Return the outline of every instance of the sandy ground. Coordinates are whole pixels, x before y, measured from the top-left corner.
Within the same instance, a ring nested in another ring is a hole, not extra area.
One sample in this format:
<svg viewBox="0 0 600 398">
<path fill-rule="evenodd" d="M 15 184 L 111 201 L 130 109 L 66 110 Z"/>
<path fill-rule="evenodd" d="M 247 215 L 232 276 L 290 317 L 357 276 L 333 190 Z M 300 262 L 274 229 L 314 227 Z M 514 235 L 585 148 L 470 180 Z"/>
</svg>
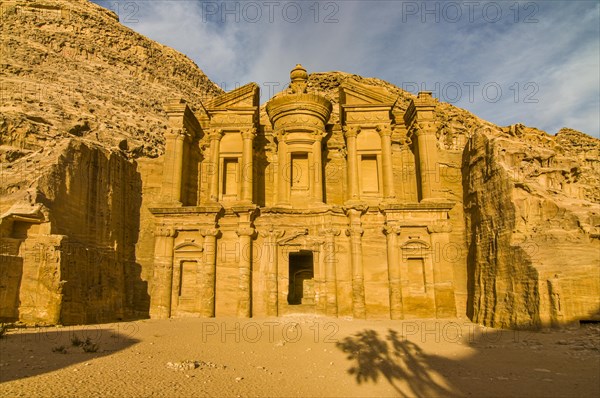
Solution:
<svg viewBox="0 0 600 398">
<path fill-rule="evenodd" d="M 212 396 L 294 396 L 381 397 L 385 396 L 562 397 L 600 397 L 600 325 L 588 324 L 578 328 L 537 332 L 496 330 L 476 326 L 466 320 L 362 321 L 302 316 L 244 320 L 226 318 L 151 320 L 86 326 L 12 329 L 0 341 L 0 397 L 32 396 L 41 397 L 95 397 L 104 396 L 127 397 L 163 396 L 173 397 Z M 95 344 L 96 352 L 86 352 L 71 342 L 74 335 L 84 342 L 89 337 L 90 347 Z M 185 370 L 177 370 L 185 361 L 192 361 Z"/>
</svg>

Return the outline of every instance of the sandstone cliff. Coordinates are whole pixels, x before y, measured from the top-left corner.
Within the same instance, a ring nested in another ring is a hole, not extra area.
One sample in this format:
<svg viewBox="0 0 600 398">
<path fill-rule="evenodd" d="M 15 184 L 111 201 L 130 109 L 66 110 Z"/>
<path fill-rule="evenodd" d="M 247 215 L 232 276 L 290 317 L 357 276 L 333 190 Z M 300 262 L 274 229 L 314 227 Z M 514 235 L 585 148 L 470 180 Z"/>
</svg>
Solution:
<svg viewBox="0 0 600 398">
<path fill-rule="evenodd" d="M 463 177 L 468 246 L 469 316 L 476 322 L 499 327 L 537 327 L 541 325 L 560 324 L 580 319 L 598 319 L 600 306 L 598 294 L 600 279 L 600 227 L 598 189 L 600 142 L 576 131 L 563 129 L 554 137 L 538 130 L 518 125 L 499 130 L 478 131 L 469 141 L 464 152 Z"/>
<path fill-rule="evenodd" d="M 0 1 L 3 13 L 0 40 L 2 44 L 0 123 L 0 192 L 2 280 L 25 279 L 41 281 L 36 287 L 19 292 L 7 289 L 0 293 L 0 318 L 14 318 L 14 303 L 21 300 L 23 320 L 67 323 L 90 322 L 147 315 L 151 271 L 153 234 L 147 205 L 158 193 L 159 187 L 147 183 L 150 175 L 162 172 L 154 159 L 163 153 L 167 118 L 163 108 L 166 98 L 183 97 L 197 114 L 202 113 L 202 101 L 222 92 L 191 60 L 120 25 L 115 15 L 87 1 Z M 452 257 L 458 314 L 468 314 L 474 321 L 493 326 L 522 327 L 598 318 L 600 213 L 600 140 L 566 128 L 554 136 L 523 126 L 498 127 L 450 104 L 440 103 L 436 111 L 440 177 L 446 198 L 457 203 L 450 212 L 452 251 L 444 254 Z M 413 95 L 381 80 L 339 72 L 311 73 L 307 88 L 334 102 L 331 124 L 339 120 L 337 101 L 340 84 L 349 79 L 378 88 L 396 99 L 395 111 L 399 121 Z M 399 127 L 392 132 L 393 156 L 412 159 L 406 148 L 406 131 Z M 404 175 L 395 175 L 401 200 L 416 201 L 416 189 L 409 188 Z M 327 145 L 340 145 L 345 138 L 336 130 Z"/>
<path fill-rule="evenodd" d="M 7 211 L 6 194 L 23 188 L 32 181 L 33 164 L 37 164 L 37 170 L 43 169 L 49 155 L 38 151 L 55 145 L 63 140 L 80 137 L 108 148 L 120 148 L 127 157 L 156 156 L 162 154 L 164 142 L 162 134 L 166 128 L 166 116 L 162 106 L 165 99 L 173 97 L 184 97 L 193 108 L 199 108 L 202 100 L 222 92 L 191 60 L 176 51 L 152 41 L 120 24 L 115 14 L 86 0 L 54 0 L 50 1 L 1 1 L 2 23 L 0 38 L 2 45 L 0 124 L 0 160 L 11 163 L 10 171 L 6 165 L 2 170 L 3 177 L 15 170 L 20 171 L 20 183 L 3 192 L 0 212 Z"/>
<path fill-rule="evenodd" d="M 27 322 L 58 323 L 86 323 L 147 316 L 148 300 L 147 284 L 140 279 L 141 267 L 136 261 L 136 245 L 140 231 L 141 181 L 135 160 L 140 157 L 156 157 L 163 153 L 167 117 L 162 106 L 165 98 L 184 97 L 193 108 L 201 107 L 201 101 L 222 92 L 194 63 L 182 54 L 148 39 L 119 24 L 117 15 L 85 0 L 54 0 L 50 1 L 1 1 L 2 21 L 1 29 L 0 108 L 0 276 L 4 282 L 0 295 L 0 318 L 12 319 L 16 316 Z M 20 291 L 9 287 L 22 285 Z"/>
</svg>

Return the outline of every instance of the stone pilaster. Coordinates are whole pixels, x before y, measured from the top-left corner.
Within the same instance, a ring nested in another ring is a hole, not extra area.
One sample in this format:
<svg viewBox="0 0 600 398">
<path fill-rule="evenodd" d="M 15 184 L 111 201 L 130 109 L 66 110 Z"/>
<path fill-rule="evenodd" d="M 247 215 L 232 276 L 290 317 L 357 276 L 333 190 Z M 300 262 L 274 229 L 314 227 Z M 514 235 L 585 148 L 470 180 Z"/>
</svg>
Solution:
<svg viewBox="0 0 600 398">
<path fill-rule="evenodd" d="M 223 131 L 220 129 L 212 129 L 209 133 L 209 137 L 211 144 L 210 148 L 211 150 L 210 185 L 209 196 L 211 201 L 215 202 L 219 200 L 219 177 L 220 155 L 220 141 L 223 135 Z"/>
<path fill-rule="evenodd" d="M 397 238 L 400 233 L 400 227 L 387 224 L 383 229 L 387 239 L 387 252 L 388 270 L 389 286 L 390 308 L 390 319 L 397 320 L 403 319 L 402 292 L 401 276 L 399 258 Z"/>
<path fill-rule="evenodd" d="M 408 128 L 409 134 L 414 144 L 415 156 L 417 161 L 419 188 L 419 200 L 443 199 L 440 184 L 441 180 L 440 171 L 438 160 L 436 130 L 435 115 L 435 111 L 437 100 L 431 97 L 431 92 L 420 92 L 417 98 L 412 101 L 404 116 L 405 122 Z"/>
<path fill-rule="evenodd" d="M 278 283 L 277 279 L 278 271 L 278 245 L 277 240 L 285 235 L 285 231 L 281 230 L 274 230 L 271 226 L 268 230 L 259 232 L 260 234 L 265 240 L 264 244 L 267 250 L 263 250 L 263 255 L 267 255 L 267 279 L 266 283 L 267 287 L 266 297 L 267 307 L 267 316 L 278 316 Z"/>
<path fill-rule="evenodd" d="M 165 149 L 165 159 L 163 165 L 163 174 L 162 193 L 163 201 L 168 203 L 181 204 L 182 200 L 182 186 L 184 163 L 184 158 L 185 146 L 189 139 L 189 135 L 183 127 L 169 130 L 165 135 L 166 142 Z"/>
<path fill-rule="evenodd" d="M 389 200 L 395 198 L 393 169 L 391 143 L 391 137 L 392 131 L 389 125 L 379 125 L 377 130 L 381 138 L 382 161 L 383 177 L 383 191 L 385 200 Z"/>
<path fill-rule="evenodd" d="M 324 235 L 324 259 L 326 279 L 326 290 L 327 300 L 326 311 L 328 316 L 337 316 L 337 288 L 336 271 L 337 261 L 336 254 L 335 237 L 340 234 L 340 230 L 336 228 L 328 228 L 320 230 L 320 235 Z"/>
<path fill-rule="evenodd" d="M 219 234 L 219 229 L 208 228 L 199 232 L 204 236 L 203 257 L 203 268 L 205 271 L 203 277 L 204 277 L 203 290 L 200 294 L 200 314 L 204 317 L 214 317 L 215 315 L 216 262 L 217 235 Z"/>
<path fill-rule="evenodd" d="M 451 317 L 456 316 L 456 301 L 453 280 L 454 274 L 452 265 L 446 257 L 447 250 L 450 246 L 450 233 L 452 229 L 450 222 L 446 220 L 442 221 L 438 220 L 432 224 L 428 225 L 427 229 L 430 234 L 432 245 L 438 252 L 433 259 L 433 286 L 435 293 L 435 304 L 436 316 L 439 318 Z"/>
<path fill-rule="evenodd" d="M 178 232 L 172 228 L 158 227 L 155 232 L 154 259 L 153 287 L 152 292 L 150 310 L 150 316 L 154 319 L 162 319 L 169 318 L 171 314 L 172 285 L 173 279 L 173 255 L 174 239 Z"/>
<path fill-rule="evenodd" d="M 239 264 L 239 294 L 237 316 L 243 318 L 247 318 L 251 317 L 251 310 L 252 280 L 251 276 L 252 258 L 252 237 L 256 231 L 251 227 L 240 227 L 236 232 L 239 237 L 240 251 L 241 249 Z"/>
<path fill-rule="evenodd" d="M 242 201 L 251 203 L 253 199 L 252 197 L 253 171 L 253 141 L 256 134 L 256 128 L 252 128 L 242 132 L 243 143 L 242 160 L 243 169 L 242 167 L 242 195 L 241 199 Z"/>
<path fill-rule="evenodd" d="M 344 126 L 344 135 L 346 139 L 347 152 L 348 178 L 348 200 L 358 200 L 359 198 L 358 161 L 356 138 L 360 131 L 360 127 L 354 127 Z"/>
<path fill-rule="evenodd" d="M 312 175 L 312 181 L 311 183 L 313 195 L 313 201 L 316 203 L 323 203 L 323 186 L 322 163 L 322 148 L 321 148 L 324 132 L 317 130 L 314 135 L 315 140 L 313 144 L 312 153 L 313 162 L 312 165 L 314 168 Z"/>
<path fill-rule="evenodd" d="M 283 131 L 278 134 L 278 189 L 277 193 L 278 195 L 277 204 L 288 204 L 290 195 L 290 164 L 287 151 L 287 146 L 284 135 L 286 133 Z"/>
<path fill-rule="evenodd" d="M 352 284 L 353 317 L 359 319 L 363 319 L 366 317 L 364 283 L 364 275 L 362 255 L 362 236 L 364 232 L 363 228 L 360 225 L 360 211 L 356 210 L 349 210 L 351 221 L 351 226 L 346 232 L 351 241 Z"/>
</svg>

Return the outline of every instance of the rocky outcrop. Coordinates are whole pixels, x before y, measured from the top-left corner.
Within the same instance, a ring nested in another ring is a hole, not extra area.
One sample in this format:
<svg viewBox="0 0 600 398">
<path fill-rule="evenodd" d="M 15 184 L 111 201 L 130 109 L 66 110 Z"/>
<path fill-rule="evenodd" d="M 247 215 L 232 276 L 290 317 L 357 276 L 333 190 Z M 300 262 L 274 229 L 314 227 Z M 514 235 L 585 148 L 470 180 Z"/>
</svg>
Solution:
<svg viewBox="0 0 600 398">
<path fill-rule="evenodd" d="M 35 323 L 86 323 L 147 316 L 149 301 L 147 283 L 141 280 L 141 267 L 137 261 L 136 248 L 140 233 L 141 179 L 135 159 L 158 157 L 163 151 L 167 117 L 162 107 L 164 98 L 184 97 L 193 109 L 201 108 L 201 102 L 223 92 L 189 59 L 175 51 L 150 40 L 119 24 L 115 14 L 86 0 L 0 1 L 2 16 L 0 39 L 2 43 L 0 110 L 0 318 Z"/>
<path fill-rule="evenodd" d="M 600 272 L 599 209 L 596 194 L 597 185 L 589 185 L 597 180 L 600 149 L 600 142 L 578 132 L 562 130 L 555 138 L 537 130 L 518 125 L 499 130 L 478 131 L 469 141 L 464 152 L 463 174 L 464 196 L 468 247 L 469 316 L 476 322 L 497 327 L 533 327 L 571 322 L 580 319 L 600 319 Z"/>
<path fill-rule="evenodd" d="M 147 284 L 140 279 L 141 267 L 136 263 L 135 246 L 138 238 L 141 195 L 141 181 L 135 163 L 119 152 L 108 151 L 96 145 L 72 139 L 62 148 L 58 162 L 50 167 L 39 179 L 35 187 L 28 190 L 23 199 L 2 215 L 0 242 L 3 246 L 1 271 L 2 275 L 0 318 L 9 319 L 17 318 L 28 323 L 59 323 L 68 324 L 93 323 L 139 317 L 148 312 Z"/>
<path fill-rule="evenodd" d="M 9 159 L 31 154 L 31 162 L 40 161 L 37 151 L 73 137 L 82 137 L 108 148 L 121 147 L 131 158 L 160 156 L 164 149 L 163 134 L 167 127 L 167 118 L 163 108 L 164 98 L 184 97 L 193 109 L 200 109 L 202 101 L 222 92 L 190 59 L 174 50 L 152 41 L 120 24 L 115 14 L 86 0 L 42 0 L 38 1 L 0 1 L 2 16 L 0 39 L 2 43 L 0 110 L 0 158 Z M 0 212 L 6 211 L 14 201 L 4 196 L 0 201 Z M 31 175 L 23 175 L 19 189 L 33 182 Z"/>
</svg>

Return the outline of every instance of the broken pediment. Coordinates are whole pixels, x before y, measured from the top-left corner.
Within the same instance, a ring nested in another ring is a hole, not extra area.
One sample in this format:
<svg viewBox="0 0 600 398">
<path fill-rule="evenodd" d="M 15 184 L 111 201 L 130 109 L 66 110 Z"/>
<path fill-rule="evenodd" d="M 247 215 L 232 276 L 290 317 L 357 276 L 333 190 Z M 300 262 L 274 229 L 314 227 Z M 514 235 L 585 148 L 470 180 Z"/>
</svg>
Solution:
<svg viewBox="0 0 600 398">
<path fill-rule="evenodd" d="M 243 86 L 216 97 L 212 99 L 204 105 L 208 112 L 215 110 L 219 110 L 234 109 L 255 107 L 259 106 L 259 86 L 255 83 L 250 83 Z"/>
<path fill-rule="evenodd" d="M 251 125 L 259 120 L 259 87 L 254 83 L 250 83 L 246 85 L 219 96 L 204 104 L 205 110 L 210 120 L 211 126 L 228 126 Z"/>
<path fill-rule="evenodd" d="M 353 81 L 342 83 L 339 90 L 340 102 L 340 118 L 342 123 L 362 123 L 369 122 L 376 123 L 389 122 L 392 118 L 391 111 L 394 105 L 396 98 L 390 95 L 384 88 L 380 87 L 369 86 Z"/>
<path fill-rule="evenodd" d="M 380 87 L 365 85 L 355 81 L 345 81 L 340 87 L 340 104 L 345 105 L 383 105 L 391 107 L 397 99 L 393 96 L 384 88 Z"/>
</svg>

